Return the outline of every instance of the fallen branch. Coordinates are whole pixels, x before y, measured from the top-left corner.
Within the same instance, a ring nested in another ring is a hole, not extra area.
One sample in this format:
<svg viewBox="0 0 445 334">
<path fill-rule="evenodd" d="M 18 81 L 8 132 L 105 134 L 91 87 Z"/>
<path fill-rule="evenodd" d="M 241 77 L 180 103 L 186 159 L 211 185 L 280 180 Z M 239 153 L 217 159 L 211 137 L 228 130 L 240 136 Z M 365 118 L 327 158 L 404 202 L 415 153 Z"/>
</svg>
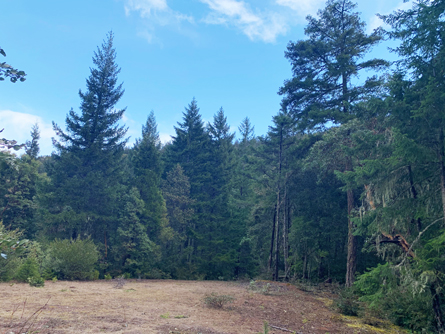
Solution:
<svg viewBox="0 0 445 334">
<path fill-rule="evenodd" d="M 270 328 L 278 329 L 279 330 L 292 333 L 297 334 L 303 334 L 302 332 L 298 332 L 294 331 L 284 328 L 272 325 L 269 325 Z"/>
</svg>

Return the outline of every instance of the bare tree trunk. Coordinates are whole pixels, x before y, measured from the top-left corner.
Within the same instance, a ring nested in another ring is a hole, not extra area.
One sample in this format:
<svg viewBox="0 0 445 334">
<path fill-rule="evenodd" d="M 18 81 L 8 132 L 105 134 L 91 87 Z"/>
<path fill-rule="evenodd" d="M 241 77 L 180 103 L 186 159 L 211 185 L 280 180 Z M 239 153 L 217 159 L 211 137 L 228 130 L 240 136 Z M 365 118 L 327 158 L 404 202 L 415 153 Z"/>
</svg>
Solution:
<svg viewBox="0 0 445 334">
<path fill-rule="evenodd" d="M 274 211 L 273 224 L 271 242 L 270 251 L 268 263 L 268 268 L 270 272 L 272 269 L 273 254 L 275 237 L 275 230 L 276 216 L 277 208 L 275 207 Z"/>
<path fill-rule="evenodd" d="M 353 222 L 350 217 L 354 204 L 354 196 L 353 192 L 350 188 L 347 192 L 348 219 L 348 247 L 347 262 L 346 283 L 346 287 L 351 287 L 354 282 L 357 263 L 356 254 L 357 251 L 356 238 L 353 233 L 354 233 L 355 227 Z M 351 158 L 347 158 L 346 172 L 352 170 L 352 163 L 350 159 Z"/>
<path fill-rule="evenodd" d="M 280 223 L 279 225 L 280 205 L 280 194 L 278 191 L 277 200 L 276 219 L 276 231 L 275 236 L 276 234 L 275 249 L 275 258 L 274 277 L 273 277 L 276 282 L 278 280 L 279 258 L 279 232 Z"/>
<path fill-rule="evenodd" d="M 348 214 L 348 245 L 347 264 L 346 283 L 346 287 L 351 287 L 354 282 L 355 278 L 356 266 L 357 265 L 356 260 L 356 247 L 357 249 L 356 241 L 356 237 L 353 235 L 355 228 L 353 221 L 350 219 L 349 215 L 351 214 L 353 207 L 353 203 L 354 199 L 352 190 L 347 190 Z"/>
<path fill-rule="evenodd" d="M 411 165 L 408 165 L 407 170 L 408 168 L 408 173 L 410 184 L 410 190 L 414 200 L 417 200 L 417 192 L 414 186 L 412 171 Z M 416 223 L 417 229 L 419 233 L 422 229 L 422 223 L 420 218 L 418 218 L 415 223 Z M 414 219 L 413 220 L 414 222 Z"/>
<path fill-rule="evenodd" d="M 287 279 L 289 270 L 288 265 L 288 218 L 287 216 L 289 212 L 288 211 L 287 189 L 287 188 L 285 184 L 284 190 L 285 188 L 284 195 L 284 209 L 283 214 L 284 212 L 283 223 L 283 251 L 284 257 L 285 275 L 285 279 L 286 277 Z"/>
<path fill-rule="evenodd" d="M 442 126 L 440 126 L 439 139 L 439 150 L 438 155 L 440 167 L 441 188 L 441 192 L 443 211 L 443 216 L 445 219 L 445 165 L 444 161 L 445 157 L 444 138 L 444 131 Z"/>
<path fill-rule="evenodd" d="M 108 249 L 107 245 L 107 241 L 106 230 L 104 230 L 104 242 L 105 252 L 104 256 L 105 254 L 105 259 L 107 259 L 107 247 Z"/>
</svg>

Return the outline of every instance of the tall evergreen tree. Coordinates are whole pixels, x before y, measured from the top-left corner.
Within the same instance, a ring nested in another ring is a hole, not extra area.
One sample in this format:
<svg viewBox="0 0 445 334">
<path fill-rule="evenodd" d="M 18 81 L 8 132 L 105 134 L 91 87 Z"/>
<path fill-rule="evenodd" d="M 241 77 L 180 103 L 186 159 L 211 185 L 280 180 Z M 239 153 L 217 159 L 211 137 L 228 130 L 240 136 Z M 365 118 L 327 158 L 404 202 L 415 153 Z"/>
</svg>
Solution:
<svg viewBox="0 0 445 334">
<path fill-rule="evenodd" d="M 141 198 L 144 202 L 144 210 L 141 219 L 148 229 L 149 237 L 153 240 L 157 239 L 162 229 L 167 224 L 165 203 L 161 193 L 160 186 L 162 167 L 160 152 L 161 145 L 157 128 L 156 121 L 153 110 L 149 115 L 145 124 L 142 128 L 142 138 L 137 140 L 132 153 L 132 163 L 134 170 L 134 186 L 139 190 Z"/>
<path fill-rule="evenodd" d="M 290 61 L 292 66 L 293 78 L 286 81 L 279 93 L 284 96 L 282 103 L 283 110 L 287 110 L 295 118 L 300 129 L 310 132 L 323 129 L 330 123 L 338 125 L 343 124 L 355 117 L 356 105 L 378 90 L 382 83 L 377 76 L 370 77 L 363 83 L 355 84 L 352 79 L 364 70 L 378 70 L 387 66 L 387 62 L 380 59 L 363 60 L 371 48 L 382 40 L 382 34 L 380 30 L 376 30 L 370 35 L 365 34 L 365 23 L 361 21 L 358 13 L 354 11 L 356 5 L 348 0 L 329 0 L 324 9 L 318 12 L 319 19 L 308 16 L 308 25 L 305 30 L 308 39 L 289 44 L 286 56 Z M 353 222 L 349 219 L 348 255 L 346 281 L 346 286 L 351 286 L 354 281 L 356 265 L 356 241 Z M 347 211 L 349 217 L 354 206 L 354 198 L 353 189 L 347 189 L 347 196 L 348 200 Z M 344 172 L 352 170 L 352 162 L 347 159 Z"/>
<path fill-rule="evenodd" d="M 86 81 L 87 87 L 85 92 L 79 91 L 81 102 L 81 111 L 79 115 L 72 108 L 66 118 L 66 131 L 62 130 L 57 124 L 53 123 L 54 129 L 60 140 L 54 140 L 54 145 L 58 151 L 55 157 L 55 165 L 51 175 L 53 182 L 53 201 L 49 210 L 55 215 L 50 215 L 53 224 L 52 229 L 58 235 L 60 231 L 64 237 L 75 237 L 79 235 L 93 235 L 96 240 L 101 240 L 107 243 L 107 231 L 112 223 L 117 220 L 111 218 L 115 212 L 115 202 L 119 186 L 121 157 L 126 141 L 124 137 L 127 130 L 118 123 L 126 109 L 116 110 L 115 107 L 124 92 L 122 84 L 118 84 L 118 75 L 120 70 L 116 62 L 116 54 L 113 44 L 113 34 L 110 32 L 100 48 L 94 53 L 93 62 L 95 67 L 90 69 L 91 73 Z"/>
</svg>

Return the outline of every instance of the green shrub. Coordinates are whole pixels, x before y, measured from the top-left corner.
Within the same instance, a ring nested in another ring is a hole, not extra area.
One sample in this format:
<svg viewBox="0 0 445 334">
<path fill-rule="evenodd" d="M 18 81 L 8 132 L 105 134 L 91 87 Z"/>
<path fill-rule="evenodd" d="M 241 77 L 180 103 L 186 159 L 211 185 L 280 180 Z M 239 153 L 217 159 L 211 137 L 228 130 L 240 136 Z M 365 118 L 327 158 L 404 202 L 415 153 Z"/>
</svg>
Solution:
<svg viewBox="0 0 445 334">
<path fill-rule="evenodd" d="M 42 279 L 41 278 L 38 268 L 38 264 L 35 258 L 31 257 L 28 257 L 25 261 L 25 262 L 21 264 L 16 273 L 15 278 L 17 281 L 25 283 L 29 281 L 29 278 L 38 278 Z"/>
<path fill-rule="evenodd" d="M 105 274 L 104 276 L 105 280 L 109 281 L 110 279 L 111 281 L 112 277 L 110 274 Z"/>
<path fill-rule="evenodd" d="M 57 275 L 59 279 L 74 280 L 91 280 L 98 276 L 94 268 L 98 260 L 98 251 L 92 240 L 82 240 L 79 238 L 68 240 L 69 239 L 61 240 L 57 239 L 50 244 L 45 262 L 45 266 Z"/>
<path fill-rule="evenodd" d="M 360 313 L 362 309 L 362 305 L 359 301 L 357 296 L 353 288 L 344 288 L 340 293 L 338 297 L 335 301 L 335 304 L 339 312 L 342 314 L 350 316 L 356 316 Z"/>
<path fill-rule="evenodd" d="M 21 264 L 21 259 L 19 258 L 23 255 L 29 244 L 29 241 L 25 239 L 22 239 L 22 234 L 20 231 L 16 230 L 11 231 L 4 227 L 4 226 L 0 220 L 0 281 L 8 281 L 14 278 L 17 271 Z"/>
<path fill-rule="evenodd" d="M 28 280 L 29 285 L 33 287 L 44 287 L 45 283 L 45 281 L 42 277 L 38 276 L 39 277 L 29 277 Z"/>
<path fill-rule="evenodd" d="M 232 296 L 228 295 L 219 295 L 216 293 L 211 293 L 211 295 L 206 295 L 204 298 L 204 303 L 208 306 L 214 308 L 223 308 L 225 304 L 230 303 L 231 303 L 236 299 Z"/>
</svg>

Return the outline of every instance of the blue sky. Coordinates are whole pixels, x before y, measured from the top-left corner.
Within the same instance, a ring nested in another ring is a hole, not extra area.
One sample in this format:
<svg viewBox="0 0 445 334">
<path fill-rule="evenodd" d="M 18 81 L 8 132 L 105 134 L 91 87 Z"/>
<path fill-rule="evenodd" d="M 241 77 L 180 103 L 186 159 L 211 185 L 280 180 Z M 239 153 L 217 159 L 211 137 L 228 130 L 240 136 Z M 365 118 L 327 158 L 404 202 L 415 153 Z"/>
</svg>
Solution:
<svg viewBox="0 0 445 334">
<path fill-rule="evenodd" d="M 281 97 L 276 93 L 285 80 L 291 77 L 290 65 L 284 57 L 284 52 L 289 41 L 304 39 L 305 15 L 316 15 L 317 10 L 324 7 L 325 2 L 321 0 L 136 0 L 57 1 L 0 0 L 0 46 L 7 52 L 7 58 L 0 59 L 27 73 L 27 81 L 20 83 L 0 82 L 0 128 L 5 128 L 2 137 L 23 142 L 28 139 L 32 124 L 38 121 L 41 131 L 41 154 L 51 154 L 52 120 L 64 128 L 65 117 L 70 109 L 79 110 L 79 89 L 85 90 L 85 80 L 89 74 L 93 53 L 109 31 L 114 31 L 118 65 L 122 68 L 119 79 L 124 82 L 125 93 L 116 108 L 127 108 L 122 121 L 129 127 L 130 142 L 141 136 L 141 127 L 150 111 L 154 110 L 162 140 L 167 141 L 174 132 L 174 127 L 182 118 L 182 112 L 195 96 L 204 121 L 212 121 L 214 115 L 222 106 L 234 132 L 244 117 L 249 117 L 257 135 L 265 134 L 273 116 L 279 111 Z M 370 30 L 380 25 L 375 13 L 388 14 L 397 8 L 408 8 L 411 4 L 403 4 L 403 0 L 359 0 L 357 9 Z M 383 44 L 374 52 L 373 56 L 391 58 Z"/>
</svg>

